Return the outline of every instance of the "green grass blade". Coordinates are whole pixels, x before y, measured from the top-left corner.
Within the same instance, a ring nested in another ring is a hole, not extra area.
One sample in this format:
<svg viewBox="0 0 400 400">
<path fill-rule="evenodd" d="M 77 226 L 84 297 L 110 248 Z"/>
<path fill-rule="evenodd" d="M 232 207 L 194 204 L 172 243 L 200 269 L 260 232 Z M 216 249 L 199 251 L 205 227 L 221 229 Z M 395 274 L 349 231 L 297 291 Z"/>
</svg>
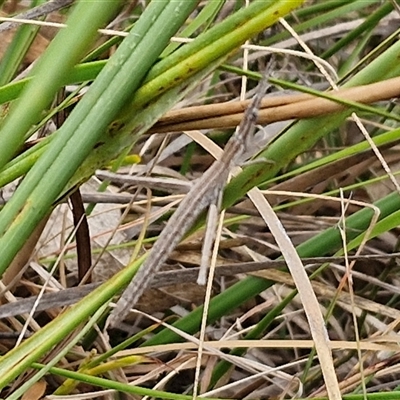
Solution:
<svg viewBox="0 0 400 400">
<path fill-rule="evenodd" d="M 84 374 L 59 368 L 54 367 L 49 370 L 53 374 L 83 382 L 106 389 L 113 389 L 120 392 L 128 393 L 143 396 L 148 396 L 159 399 L 182 400 L 193 400 L 193 395 L 185 395 L 169 392 L 145 388 L 133 385 L 121 383 L 114 380 L 106 379 Z M 33 367 L 39 369 L 46 367 L 40 364 L 34 364 Z M 219 399 L 201 396 L 201 398 L 205 400 L 219 400 Z"/>
<path fill-rule="evenodd" d="M 19 346 L 10 351 L 0 359 L 0 369 L 2 373 L 0 376 L 0 390 L 7 385 L 16 377 L 28 368 L 29 368 L 32 362 L 36 361 L 71 332 L 80 324 L 86 321 L 88 317 L 92 315 L 107 302 L 120 290 L 127 278 L 132 278 L 135 272 L 140 265 L 142 259 L 138 259 L 135 263 L 126 268 L 107 282 L 107 285 L 103 285 L 95 290 L 78 303 L 59 316 L 48 324 L 37 333 L 26 340 Z"/>
<path fill-rule="evenodd" d="M 29 129 L 40 120 L 42 111 L 49 105 L 55 94 L 65 82 L 65 77 L 82 57 L 95 37 L 99 28 L 103 26 L 120 5 L 119 1 L 100 3 L 94 0 L 87 0 L 78 2 L 68 21 L 68 27 L 59 32 L 37 64 L 32 72 L 36 78 L 31 81 L 18 101 L 12 105 L 9 114 L 0 126 L 0 169 L 8 162 L 22 144 Z"/>
<path fill-rule="evenodd" d="M 16 400 L 23 396 L 26 391 L 30 388 L 40 379 L 53 367 L 64 357 L 68 354 L 71 349 L 90 331 L 105 310 L 104 305 L 98 309 L 94 311 L 93 315 L 85 326 L 80 329 L 69 343 L 47 364 L 34 376 L 26 382 L 7 398 L 9 400 Z M 21 368 L 21 374 L 25 371 Z M 19 367 L 23 367 L 21 364 Z"/>
<path fill-rule="evenodd" d="M 345 47 L 350 43 L 361 35 L 370 30 L 378 24 L 381 20 L 383 18 L 393 10 L 393 4 L 389 3 L 385 3 L 373 13 L 367 17 L 365 21 L 353 30 L 348 34 L 336 42 L 335 45 L 321 55 L 321 59 L 322 58 L 326 59 L 335 54 L 341 49 Z"/>
<path fill-rule="evenodd" d="M 15 34 L 12 41 L 0 61 L 0 87 L 11 81 L 18 70 L 22 61 L 39 30 L 39 26 L 29 25 L 21 25 Z M 31 8 L 44 2 L 43 1 L 35 0 L 31 2 Z"/>
<path fill-rule="evenodd" d="M 307 18 L 306 21 L 299 24 L 294 24 L 293 27 L 298 34 L 317 27 L 325 23 L 330 23 L 328 22 L 334 21 L 348 15 L 350 13 L 364 8 L 370 6 L 375 3 L 378 3 L 378 0 L 356 0 L 349 2 L 341 2 L 341 7 L 334 8 L 330 11 L 323 13 L 312 18 Z M 291 35 L 286 31 L 275 35 L 270 38 L 263 43 L 263 45 L 272 45 L 277 42 L 283 40 L 288 39 Z M 323 7 L 321 4 L 321 8 Z"/>
<path fill-rule="evenodd" d="M 189 38 L 197 30 L 201 28 L 204 33 L 207 30 L 208 26 L 214 18 L 218 13 L 226 1 L 227 0 L 220 0 L 206 3 L 204 7 L 192 22 L 184 29 L 179 33 L 179 37 L 184 38 Z M 164 58 L 176 50 L 182 44 L 178 43 L 170 43 L 161 55 L 161 58 Z"/>
</svg>

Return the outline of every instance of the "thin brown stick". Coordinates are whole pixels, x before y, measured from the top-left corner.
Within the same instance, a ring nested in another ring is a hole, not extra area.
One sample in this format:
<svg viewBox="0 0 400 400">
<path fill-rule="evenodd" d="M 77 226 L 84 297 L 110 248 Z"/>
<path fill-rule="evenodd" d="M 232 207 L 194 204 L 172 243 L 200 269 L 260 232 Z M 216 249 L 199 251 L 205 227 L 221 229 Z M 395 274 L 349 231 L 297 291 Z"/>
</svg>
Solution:
<svg viewBox="0 0 400 400">
<path fill-rule="evenodd" d="M 243 111 L 251 103 L 248 101 L 241 101 L 190 107 L 171 111 L 167 113 L 150 129 L 148 133 L 160 133 L 175 132 L 205 129 L 231 128 L 237 126 L 243 118 Z M 265 124 L 294 119 L 308 118 L 335 113 L 347 107 L 329 100 L 306 94 L 286 95 L 266 98 L 262 100 L 256 123 Z M 367 104 L 399 97 L 400 93 L 400 76 L 376 83 L 338 90 L 332 93 L 336 98 Z M 25 142 L 25 150 L 38 143 L 42 139 Z"/>
<path fill-rule="evenodd" d="M 150 133 L 156 132 L 158 133 L 191 130 L 226 128 L 238 126 L 243 117 L 243 111 L 249 104 L 249 100 L 240 102 L 231 102 L 186 108 L 169 112 L 163 117 L 151 128 Z M 292 119 L 309 118 L 334 113 L 347 108 L 338 103 L 325 99 L 306 94 L 270 97 L 262 100 L 257 123 L 265 124 Z M 338 90 L 329 94 L 336 98 L 368 104 L 400 96 L 400 76 L 376 83 Z"/>
</svg>

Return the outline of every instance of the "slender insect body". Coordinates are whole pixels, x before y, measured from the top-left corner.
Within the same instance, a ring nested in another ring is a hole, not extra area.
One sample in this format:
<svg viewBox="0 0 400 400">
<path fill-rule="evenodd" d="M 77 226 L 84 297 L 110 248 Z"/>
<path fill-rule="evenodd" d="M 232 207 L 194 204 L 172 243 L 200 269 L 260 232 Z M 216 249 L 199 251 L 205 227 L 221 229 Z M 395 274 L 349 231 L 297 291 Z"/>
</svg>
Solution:
<svg viewBox="0 0 400 400">
<path fill-rule="evenodd" d="M 229 174 L 229 170 L 223 164 L 219 164 L 214 163 L 193 186 L 189 193 L 196 193 L 195 197 L 187 196 L 183 199 L 178 208 L 172 216 L 151 250 L 150 254 L 132 280 L 109 317 L 108 324 L 111 328 L 115 326 L 128 315 L 130 309 L 137 302 L 144 291 L 149 284 L 155 273 L 157 273 L 172 251 L 181 240 L 201 213 L 207 208 L 210 203 L 221 190 Z M 213 179 L 216 175 L 224 178 L 219 185 L 213 185 Z M 197 208 L 194 213 L 192 204 L 196 204 Z M 123 296 L 129 293 L 129 297 Z"/>
<path fill-rule="evenodd" d="M 136 303 L 149 284 L 152 278 L 159 270 L 176 246 L 182 239 L 203 211 L 212 203 L 216 204 L 219 194 L 225 184 L 231 170 L 236 165 L 244 161 L 243 158 L 254 132 L 261 101 L 266 88 L 267 82 L 265 76 L 259 85 L 257 92 L 246 111 L 239 127 L 227 144 L 220 160 L 216 160 L 208 170 L 194 184 L 166 225 L 152 249 L 149 255 L 124 292 L 109 317 L 107 325 L 113 328 L 128 315 L 129 311 Z"/>
</svg>

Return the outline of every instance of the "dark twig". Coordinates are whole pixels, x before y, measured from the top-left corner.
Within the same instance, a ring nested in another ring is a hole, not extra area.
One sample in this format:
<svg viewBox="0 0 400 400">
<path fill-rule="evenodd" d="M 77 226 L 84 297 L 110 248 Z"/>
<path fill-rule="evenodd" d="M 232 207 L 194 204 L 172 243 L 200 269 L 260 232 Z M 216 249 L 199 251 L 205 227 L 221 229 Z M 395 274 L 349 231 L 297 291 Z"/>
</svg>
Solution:
<svg viewBox="0 0 400 400">
<path fill-rule="evenodd" d="M 43 295 L 36 310 L 38 312 L 46 310 L 70 305 L 74 304 L 98 287 L 101 283 L 93 283 L 77 287 L 64 289 L 64 290 Z M 249 273 L 261 270 L 281 268 L 286 266 L 285 260 L 270 260 L 270 261 L 227 264 L 216 268 L 215 274 L 215 278 L 220 278 L 224 276 L 231 276 L 243 273 Z M 182 269 L 158 272 L 151 281 L 149 288 L 160 288 L 182 283 L 196 282 L 199 272 L 199 268 Z M 0 305 L 0 319 L 19 315 L 30 312 L 37 298 L 37 296 L 19 300 L 15 302 L 3 305 Z M 324 263 L 343 262 L 345 257 L 316 257 L 301 259 L 304 264 L 320 265 Z M 394 254 L 371 255 L 348 256 L 348 260 L 373 260 L 390 259 L 400 257 L 400 253 L 392 253 Z"/>
<path fill-rule="evenodd" d="M 78 264 L 78 278 L 81 283 L 92 265 L 91 248 L 89 227 L 80 191 L 78 189 L 70 195 L 70 201 L 71 201 L 74 224 L 77 228 L 76 235 L 76 241 Z M 90 275 L 86 278 L 86 282 L 90 282 L 92 280 Z"/>
<path fill-rule="evenodd" d="M 36 19 L 68 6 L 74 2 L 74 0 L 55 0 L 43 4 L 29 10 L 14 16 L 14 18 L 21 19 Z M 21 24 L 20 22 L 5 22 L 0 25 L 0 33 L 11 29 Z"/>
</svg>

